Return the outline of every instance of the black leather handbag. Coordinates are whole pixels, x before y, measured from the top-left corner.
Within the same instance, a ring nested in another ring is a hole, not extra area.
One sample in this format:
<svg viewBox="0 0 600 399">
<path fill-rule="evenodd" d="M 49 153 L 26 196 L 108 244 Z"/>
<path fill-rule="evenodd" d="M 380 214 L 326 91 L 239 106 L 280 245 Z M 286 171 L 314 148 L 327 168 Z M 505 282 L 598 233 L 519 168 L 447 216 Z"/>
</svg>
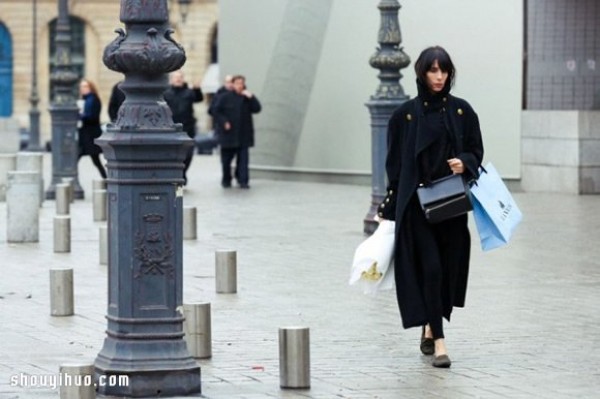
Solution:
<svg viewBox="0 0 600 399">
<path fill-rule="evenodd" d="M 461 174 L 453 174 L 434 181 L 430 184 L 426 185 L 421 184 L 417 189 L 418 198 L 426 218 L 429 223 L 438 223 L 445 220 L 462 215 L 472 210 L 472 206 L 469 187 Z"/>
</svg>

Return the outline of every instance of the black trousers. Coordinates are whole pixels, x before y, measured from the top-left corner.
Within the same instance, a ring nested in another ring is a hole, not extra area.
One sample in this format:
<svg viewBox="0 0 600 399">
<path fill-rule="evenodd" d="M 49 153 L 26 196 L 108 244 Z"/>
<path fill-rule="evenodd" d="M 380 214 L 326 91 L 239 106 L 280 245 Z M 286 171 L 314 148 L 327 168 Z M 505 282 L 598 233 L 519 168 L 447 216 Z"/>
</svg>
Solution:
<svg viewBox="0 0 600 399">
<path fill-rule="evenodd" d="M 221 148 L 222 178 L 222 183 L 225 185 L 229 185 L 232 180 L 231 168 L 234 157 L 236 160 L 236 165 L 234 175 L 240 185 L 247 185 L 249 182 L 249 147 L 239 147 L 237 148 Z"/>
<path fill-rule="evenodd" d="M 107 174 L 105 169 L 101 162 L 99 155 L 100 154 L 89 154 L 90 158 L 91 158 L 93 163 L 99 172 L 102 178 L 105 179 L 107 178 Z M 79 160 L 84 154 L 80 153 L 78 159 Z"/>
</svg>

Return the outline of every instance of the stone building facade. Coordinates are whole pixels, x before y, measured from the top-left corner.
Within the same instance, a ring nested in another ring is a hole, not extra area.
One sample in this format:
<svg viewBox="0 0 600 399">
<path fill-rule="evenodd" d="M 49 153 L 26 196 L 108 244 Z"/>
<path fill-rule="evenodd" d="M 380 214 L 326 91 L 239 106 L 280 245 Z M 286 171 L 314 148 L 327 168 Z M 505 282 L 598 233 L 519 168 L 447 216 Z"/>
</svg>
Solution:
<svg viewBox="0 0 600 399">
<path fill-rule="evenodd" d="M 32 66 L 33 0 L 2 0 L 0 8 L 0 35 L 4 31 L 4 38 L 0 37 L 5 61 L 0 68 L 0 82 L 10 80 L 10 84 L 5 84 L 0 92 L 5 115 L 0 117 L 11 117 L 17 120 L 20 127 L 28 130 L 29 118 Z M 82 59 L 84 76 L 97 84 L 103 104 L 102 117 L 103 121 L 108 121 L 107 108 L 112 86 L 121 79 L 122 75 L 106 69 L 102 61 L 102 54 L 105 46 L 116 37 L 115 29 L 123 26 L 119 20 L 120 0 L 69 0 L 69 13 L 82 27 L 84 42 Z M 183 69 L 187 79 L 191 82 L 201 81 L 208 68 L 215 58 L 218 10 L 217 0 L 192 0 L 186 20 L 182 22 L 178 0 L 168 0 L 171 16 L 171 25 L 175 31 L 174 38 L 186 48 L 187 61 Z M 50 139 L 50 117 L 48 111 L 50 92 L 50 27 L 57 17 L 58 9 L 57 0 L 37 0 L 37 70 L 41 117 L 41 143 Z M 204 103 L 197 108 L 201 121 L 205 107 Z"/>
</svg>

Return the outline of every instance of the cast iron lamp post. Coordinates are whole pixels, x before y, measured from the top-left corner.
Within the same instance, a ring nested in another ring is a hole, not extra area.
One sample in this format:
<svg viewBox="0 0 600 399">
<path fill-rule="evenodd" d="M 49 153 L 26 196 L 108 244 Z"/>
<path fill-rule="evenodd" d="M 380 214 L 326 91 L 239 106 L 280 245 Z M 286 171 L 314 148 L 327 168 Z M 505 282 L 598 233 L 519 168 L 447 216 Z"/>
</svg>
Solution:
<svg viewBox="0 0 600 399">
<path fill-rule="evenodd" d="M 55 185 L 62 182 L 62 178 L 72 178 L 75 198 L 82 199 L 85 195 L 79 183 L 77 167 L 78 157 L 77 128 L 79 113 L 73 91 L 79 77 L 72 71 L 71 54 L 71 41 L 70 26 L 67 0 L 58 0 L 58 17 L 56 27 L 56 39 L 55 68 L 50 77 L 54 87 L 53 99 L 50 108 L 52 123 L 52 180 L 46 192 L 46 199 L 55 199 Z"/>
<path fill-rule="evenodd" d="M 187 395 L 200 393 L 200 368 L 188 352 L 183 336 L 182 324 L 184 319 L 178 308 L 182 305 L 182 255 L 183 161 L 193 141 L 183 132 L 181 124 L 174 124 L 171 112 L 162 96 L 168 85 L 167 73 L 181 68 L 186 59 L 184 49 L 172 39 L 168 21 L 167 0 L 121 0 L 120 20 L 125 24 L 127 30 L 117 29 L 118 37 L 105 48 L 103 61 L 109 69 L 125 74 L 125 80 L 119 87 L 127 97 L 119 110 L 116 123 L 108 126 L 107 131 L 95 142 L 103 148 L 107 163 L 109 257 L 107 327 L 104 344 L 95 361 L 96 377 L 127 374 L 130 383 L 126 386 L 101 386 L 98 391 L 106 396 L 129 397 L 159 397 Z"/>
<path fill-rule="evenodd" d="M 399 69 L 409 66 L 410 59 L 399 46 L 402 41 L 398 16 L 398 11 L 401 7 L 397 0 L 381 0 L 378 6 L 381 13 L 381 22 L 378 35 L 378 41 L 380 45 L 376 52 L 370 59 L 370 65 L 380 70 L 378 77 L 380 81 L 377 91 L 366 104 L 369 109 L 371 117 L 372 151 L 372 187 L 371 204 L 368 212 L 364 219 L 364 232 L 371 235 L 378 226 L 378 222 L 374 220 L 378 206 L 384 198 L 386 193 L 386 184 L 385 161 L 387 150 L 387 124 L 393 111 L 408 99 L 408 98 L 399 82 L 402 76 Z"/>
<path fill-rule="evenodd" d="M 31 91 L 29 100 L 30 104 L 29 118 L 30 124 L 29 138 L 27 146 L 27 151 L 42 151 L 42 147 L 40 145 L 40 137 L 39 124 L 40 112 L 38 108 L 39 99 L 37 81 L 37 0 L 33 0 L 32 5 L 33 9 L 32 36 L 32 64 L 31 87 Z"/>
</svg>

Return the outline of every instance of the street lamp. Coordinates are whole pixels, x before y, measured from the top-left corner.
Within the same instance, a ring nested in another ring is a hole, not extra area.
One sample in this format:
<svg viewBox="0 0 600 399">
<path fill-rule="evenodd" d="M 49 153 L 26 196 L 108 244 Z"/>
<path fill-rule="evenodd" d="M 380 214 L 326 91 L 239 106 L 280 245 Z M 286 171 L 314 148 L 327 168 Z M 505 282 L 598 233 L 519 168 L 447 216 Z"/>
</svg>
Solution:
<svg viewBox="0 0 600 399">
<path fill-rule="evenodd" d="M 51 75 L 51 79 L 54 89 L 53 97 L 50 107 L 50 111 L 52 123 L 52 180 L 46 192 L 46 199 L 55 199 L 56 184 L 61 183 L 63 178 L 71 178 L 73 186 L 75 198 L 82 199 L 85 195 L 79 183 L 77 167 L 78 158 L 77 125 L 79 118 L 79 113 L 74 93 L 76 84 L 79 78 L 73 71 L 71 60 L 71 33 L 67 0 L 59 0 L 55 42 L 56 46 L 55 59 L 55 68 Z"/>
<path fill-rule="evenodd" d="M 33 0 L 32 4 L 33 8 L 32 37 L 32 64 L 31 87 L 31 91 L 29 100 L 30 104 L 29 118 L 30 122 L 29 140 L 26 149 L 29 151 L 42 151 L 42 147 L 40 145 L 40 135 L 39 126 L 40 112 L 38 108 L 39 99 L 37 81 L 37 0 Z"/>
<path fill-rule="evenodd" d="M 399 70 L 408 66 L 411 59 L 405 54 L 400 46 L 402 41 L 398 16 L 398 11 L 401 7 L 397 0 L 381 0 L 378 6 L 381 14 L 381 22 L 378 35 L 378 41 L 380 45 L 376 52 L 370 59 L 370 66 L 380 70 L 379 77 L 380 83 L 376 92 L 366 104 L 369 109 L 371 117 L 372 157 L 372 187 L 371 204 L 368 212 L 363 221 L 365 234 L 372 234 L 379 224 L 374 219 L 378 206 L 385 197 L 386 191 L 385 161 L 387 150 L 387 124 L 393 111 L 408 99 L 408 98 L 399 82 L 402 76 Z"/>
<path fill-rule="evenodd" d="M 107 325 L 104 344 L 95 361 L 95 373 L 98 381 L 116 375 L 127 375 L 129 379 L 127 386 L 98 385 L 99 394 L 118 397 L 161 397 L 191 395 L 201 392 L 200 368 L 187 349 L 182 325 L 184 318 L 180 311 L 183 294 L 183 238 L 182 219 L 183 199 L 182 192 L 184 159 L 193 142 L 182 130 L 182 125 L 173 123 L 171 112 L 164 100 L 163 93 L 168 87 L 167 73 L 181 68 L 186 60 L 184 49 L 170 36 L 173 32 L 168 25 L 167 0 L 142 1 L 136 0 L 121 0 L 121 19 L 127 30 L 117 29 L 119 36 L 104 49 L 103 61 L 109 69 L 123 73 L 126 77 L 119 87 L 125 95 L 116 123 L 110 125 L 96 143 L 101 146 L 107 162 L 108 220 L 109 255 Z"/>
<path fill-rule="evenodd" d="M 180 15 L 181 17 L 182 23 L 186 22 L 187 15 L 189 14 L 189 8 L 192 1 L 193 0 L 177 0 L 179 8 Z"/>
</svg>

